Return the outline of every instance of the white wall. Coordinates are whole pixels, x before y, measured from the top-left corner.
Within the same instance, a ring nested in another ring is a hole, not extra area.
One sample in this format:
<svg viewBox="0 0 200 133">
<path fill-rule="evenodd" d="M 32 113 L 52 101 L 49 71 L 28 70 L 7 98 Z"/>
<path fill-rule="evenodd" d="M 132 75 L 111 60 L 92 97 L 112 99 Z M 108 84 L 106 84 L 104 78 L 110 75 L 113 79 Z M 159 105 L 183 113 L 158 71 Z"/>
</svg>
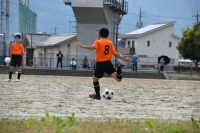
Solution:
<svg viewBox="0 0 200 133">
<path fill-rule="evenodd" d="M 34 58 L 34 65 L 36 65 L 38 67 L 46 66 L 50 67 L 50 60 L 51 62 L 51 66 L 56 68 L 57 62 L 56 56 L 60 49 L 64 57 L 63 60 L 63 65 L 69 64 L 71 58 L 76 58 L 76 45 L 75 45 L 77 41 L 76 42 L 76 38 L 73 39 L 69 41 L 55 46 L 47 47 L 40 47 L 34 48 L 34 54 L 33 52 Z M 42 53 L 42 56 L 38 54 Z M 69 51 L 70 53 L 67 52 Z"/>
<path fill-rule="evenodd" d="M 172 36 L 171 34 L 174 33 L 174 25 L 167 27 L 157 31 L 143 36 L 138 38 L 135 42 L 136 46 L 136 51 L 137 55 L 146 55 L 152 57 L 160 56 L 162 55 L 166 55 L 171 58 L 175 58 L 177 61 L 179 53 L 176 47 L 178 44 L 179 39 Z M 148 48 L 147 44 L 147 41 L 150 41 L 150 45 Z M 170 40 L 172 42 L 172 46 L 170 48 L 169 45 Z"/>
</svg>

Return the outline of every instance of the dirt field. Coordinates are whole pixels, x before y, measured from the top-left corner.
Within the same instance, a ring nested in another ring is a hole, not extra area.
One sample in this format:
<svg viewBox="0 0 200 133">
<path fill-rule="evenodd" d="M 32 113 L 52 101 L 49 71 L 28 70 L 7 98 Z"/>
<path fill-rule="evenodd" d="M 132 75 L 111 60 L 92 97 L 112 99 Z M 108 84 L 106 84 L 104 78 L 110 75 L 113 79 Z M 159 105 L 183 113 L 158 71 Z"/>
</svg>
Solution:
<svg viewBox="0 0 200 133">
<path fill-rule="evenodd" d="M 10 118 L 15 119 L 28 117 L 30 116 L 39 118 L 45 115 L 45 112 L 49 112 L 52 115 L 60 116 L 64 118 L 70 115 L 74 112 L 77 118 L 88 119 L 93 119 L 104 120 L 110 118 L 129 118 L 140 119 L 181 120 L 187 120 L 192 117 L 200 119 L 200 82 L 198 81 L 161 80 L 127 79 L 123 79 L 122 83 L 118 83 L 110 78 L 104 78 L 100 80 L 101 94 L 106 87 L 114 91 L 114 96 L 112 100 L 106 100 L 102 98 L 102 100 L 91 100 L 88 96 L 93 90 L 92 78 L 80 77 L 64 77 L 42 76 L 30 76 L 22 75 L 21 82 L 18 83 L 14 82 L 17 75 L 13 75 L 13 82 L 3 82 L 9 76 L 7 75 L 0 74 L 0 118 Z"/>
</svg>

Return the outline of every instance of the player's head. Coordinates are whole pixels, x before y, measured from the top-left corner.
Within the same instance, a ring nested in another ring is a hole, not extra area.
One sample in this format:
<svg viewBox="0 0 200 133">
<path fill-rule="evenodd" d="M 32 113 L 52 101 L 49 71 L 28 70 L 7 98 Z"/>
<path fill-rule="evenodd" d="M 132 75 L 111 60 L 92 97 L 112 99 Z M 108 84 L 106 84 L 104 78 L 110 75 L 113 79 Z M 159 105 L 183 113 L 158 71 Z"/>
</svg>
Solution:
<svg viewBox="0 0 200 133">
<path fill-rule="evenodd" d="M 100 29 L 99 33 L 100 37 L 107 38 L 109 35 L 109 30 L 107 28 L 104 28 Z"/>
<path fill-rule="evenodd" d="M 18 34 L 16 35 L 15 36 L 15 42 L 18 43 L 20 42 L 21 37 L 22 36 Z"/>
<path fill-rule="evenodd" d="M 58 52 L 61 53 L 61 50 Z"/>
<path fill-rule="evenodd" d="M 17 34 L 15 37 L 15 40 L 17 38 L 21 39 L 21 35 Z"/>
</svg>

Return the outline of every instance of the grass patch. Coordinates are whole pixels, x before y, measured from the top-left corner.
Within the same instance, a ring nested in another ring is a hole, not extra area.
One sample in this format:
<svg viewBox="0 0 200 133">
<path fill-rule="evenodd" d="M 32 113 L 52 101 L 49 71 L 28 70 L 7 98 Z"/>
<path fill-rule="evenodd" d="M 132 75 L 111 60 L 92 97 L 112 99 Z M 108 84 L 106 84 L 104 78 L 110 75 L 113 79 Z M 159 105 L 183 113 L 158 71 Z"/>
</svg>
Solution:
<svg viewBox="0 0 200 133">
<path fill-rule="evenodd" d="M 180 74 L 178 73 L 167 73 L 167 74 L 170 80 L 171 79 L 183 78 L 196 79 L 196 78 L 200 79 L 200 73 L 198 72 L 192 72 L 194 73 L 188 72 L 181 72 Z"/>
<path fill-rule="evenodd" d="M 96 121 L 92 120 L 88 121 L 76 120 L 75 115 L 76 114 L 73 114 L 66 119 L 62 119 L 61 117 L 51 116 L 50 116 L 47 112 L 45 116 L 40 119 L 35 119 L 31 117 L 27 119 L 16 120 L 12 120 L 6 119 L 4 118 L 0 120 L 0 133 L 200 133 L 200 120 L 195 120 L 192 116 L 191 120 L 187 121 L 168 122 L 164 121 L 164 122 L 153 120 L 148 120 L 136 121 L 128 119 L 118 119 L 112 120 L 110 119 L 106 121 Z"/>
</svg>

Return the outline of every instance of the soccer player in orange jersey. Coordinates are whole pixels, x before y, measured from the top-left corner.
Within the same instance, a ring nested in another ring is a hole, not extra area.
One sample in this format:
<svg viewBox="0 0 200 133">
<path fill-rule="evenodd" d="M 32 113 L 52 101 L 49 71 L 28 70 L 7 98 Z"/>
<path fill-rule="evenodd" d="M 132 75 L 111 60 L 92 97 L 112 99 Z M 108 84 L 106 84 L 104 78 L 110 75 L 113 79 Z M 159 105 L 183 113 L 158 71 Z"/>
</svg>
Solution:
<svg viewBox="0 0 200 133">
<path fill-rule="evenodd" d="M 10 78 L 4 81 L 11 82 L 12 75 L 14 67 L 17 66 L 18 72 L 18 76 L 16 80 L 14 81 L 16 82 L 20 82 L 21 70 L 21 66 L 24 60 L 23 61 L 24 47 L 20 42 L 21 37 L 20 35 L 16 35 L 15 38 L 15 42 L 13 43 L 12 44 L 10 48 L 11 53 L 10 56 L 10 60 L 11 58 L 10 63 L 9 77 Z"/>
<path fill-rule="evenodd" d="M 116 81 L 121 82 L 122 80 L 122 72 L 121 67 L 125 65 L 122 64 L 118 65 L 117 70 L 115 69 L 111 61 L 113 55 L 117 58 L 118 58 L 126 62 L 130 62 L 132 60 L 129 58 L 125 58 L 118 54 L 115 49 L 113 44 L 108 38 L 109 34 L 109 30 L 107 28 L 103 28 L 99 31 L 100 39 L 98 40 L 96 40 L 92 46 L 87 46 L 80 43 L 77 43 L 76 45 L 82 48 L 84 48 L 90 50 L 96 50 L 96 55 L 95 59 L 96 63 L 93 78 L 94 89 L 96 93 L 97 94 L 90 94 L 89 96 L 90 98 L 99 100 L 101 99 L 100 92 L 99 78 L 102 78 L 105 72 L 109 75 L 113 77 Z"/>
</svg>

